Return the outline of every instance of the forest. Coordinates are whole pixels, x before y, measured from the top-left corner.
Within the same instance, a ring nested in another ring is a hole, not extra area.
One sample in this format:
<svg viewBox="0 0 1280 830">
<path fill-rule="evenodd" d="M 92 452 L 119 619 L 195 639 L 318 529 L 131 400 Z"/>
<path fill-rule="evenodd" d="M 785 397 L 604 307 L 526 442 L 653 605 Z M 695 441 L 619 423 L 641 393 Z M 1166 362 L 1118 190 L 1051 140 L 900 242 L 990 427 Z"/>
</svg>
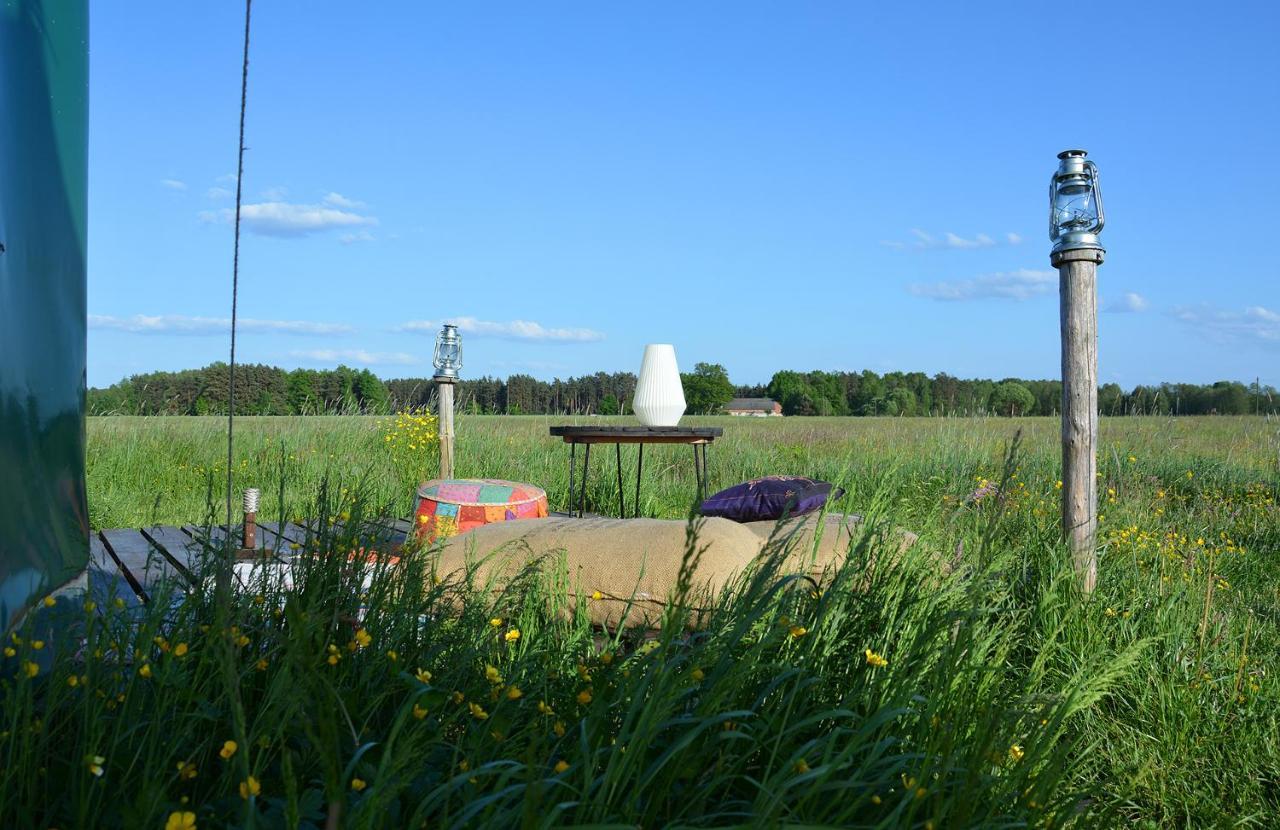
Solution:
<svg viewBox="0 0 1280 830">
<path fill-rule="evenodd" d="M 1060 408 L 1060 380 L 1000 379 L 960 379 L 944 373 L 876 372 L 777 371 L 766 385 L 734 385 L 720 364 L 700 363 L 682 376 L 689 414 L 716 414 L 733 397 L 769 397 L 781 403 L 785 415 L 854 416 L 1055 415 Z M 293 369 L 251 364 L 236 366 L 236 412 L 255 415 L 376 414 L 424 408 L 432 404 L 434 384 L 429 377 L 382 380 L 369 371 L 340 366 L 333 370 Z M 517 414 L 602 415 L 627 414 L 637 379 L 635 373 L 600 373 L 547 381 L 523 374 L 462 380 L 457 384 L 456 401 L 460 410 L 480 414 Z M 220 361 L 199 369 L 134 375 L 108 387 L 88 389 L 87 410 L 92 415 L 219 415 L 228 412 L 229 365 Z M 1280 401 L 1274 386 L 1223 380 L 1212 384 L 1166 383 L 1123 389 L 1113 382 L 1099 387 L 1099 411 L 1105 415 L 1179 415 L 1277 413 Z"/>
</svg>

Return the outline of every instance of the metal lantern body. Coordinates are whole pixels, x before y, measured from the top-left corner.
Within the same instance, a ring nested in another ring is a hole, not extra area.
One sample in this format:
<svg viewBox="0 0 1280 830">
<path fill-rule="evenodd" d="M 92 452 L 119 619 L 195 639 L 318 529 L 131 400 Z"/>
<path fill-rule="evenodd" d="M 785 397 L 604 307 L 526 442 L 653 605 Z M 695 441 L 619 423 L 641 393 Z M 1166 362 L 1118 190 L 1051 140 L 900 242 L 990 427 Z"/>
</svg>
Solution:
<svg viewBox="0 0 1280 830">
<path fill-rule="evenodd" d="M 437 336 L 435 347 L 433 363 L 436 370 L 434 378 L 438 380 L 456 381 L 459 377 L 459 373 L 462 367 L 462 343 L 456 325 L 450 324 L 444 324 L 441 331 Z"/>
<path fill-rule="evenodd" d="M 1050 239 L 1054 242 L 1053 253 L 1071 250 L 1091 249 L 1102 250 L 1098 235 L 1104 227 L 1104 215 L 1097 169 L 1084 150 L 1068 150 L 1058 154 L 1060 166 L 1051 179 L 1050 190 Z"/>
</svg>

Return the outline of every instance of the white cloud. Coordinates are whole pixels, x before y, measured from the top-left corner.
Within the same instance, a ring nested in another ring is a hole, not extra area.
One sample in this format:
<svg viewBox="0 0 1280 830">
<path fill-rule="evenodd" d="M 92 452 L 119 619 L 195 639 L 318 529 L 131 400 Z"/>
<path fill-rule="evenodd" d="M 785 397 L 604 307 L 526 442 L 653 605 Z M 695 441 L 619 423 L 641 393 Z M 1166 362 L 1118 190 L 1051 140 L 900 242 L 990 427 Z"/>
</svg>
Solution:
<svg viewBox="0 0 1280 830">
<path fill-rule="evenodd" d="M 1145 297 L 1135 292 L 1126 292 L 1120 299 L 1114 300 L 1104 306 L 1104 311 L 1115 313 L 1138 313 L 1148 310 L 1149 303 Z"/>
<path fill-rule="evenodd" d="M 949 249 L 966 250 L 993 247 L 999 244 L 993 237 L 985 233 L 980 233 L 972 238 L 966 238 L 949 231 L 938 237 L 918 228 L 913 228 L 910 232 L 913 239 L 908 242 L 893 240 L 882 240 L 880 244 L 893 249 L 905 249 L 909 247 L 918 250 Z M 1005 244 L 1016 245 L 1021 243 L 1022 237 L 1015 233 L 1004 234 Z"/>
<path fill-rule="evenodd" d="M 219 318 L 179 315 L 135 315 L 128 317 L 90 314 L 88 318 L 89 328 L 145 334 L 220 335 L 228 333 L 230 329 L 230 318 Z M 354 329 L 350 325 L 296 320 L 267 320 L 243 318 L 237 320 L 237 330 L 241 332 L 269 333 L 295 335 L 319 335 L 328 336 L 354 333 Z"/>
<path fill-rule="evenodd" d="M 1203 305 L 1191 308 L 1186 307 L 1175 309 L 1172 313 L 1175 319 L 1195 329 L 1210 339 L 1220 343 L 1251 343 L 1272 347 L 1280 347 L 1280 313 L 1261 306 L 1246 307 L 1242 312 L 1222 310 Z"/>
<path fill-rule="evenodd" d="M 369 231 L 356 231 L 358 232 L 344 233 L 338 236 L 338 240 L 344 244 L 351 244 L 359 242 L 374 241 L 375 237 Z"/>
<path fill-rule="evenodd" d="M 369 366 L 378 365 L 410 365 L 420 363 L 422 359 L 412 354 L 403 352 L 372 352 L 360 349 L 316 349 L 314 350 L 296 350 L 289 353 L 292 357 L 310 362 L 329 364 L 334 363 L 352 363 Z"/>
<path fill-rule="evenodd" d="M 355 200 L 349 199 L 342 195 L 335 192 L 330 192 L 321 200 L 324 204 L 339 208 L 358 209 L 366 207 L 365 203 Z"/>
<path fill-rule="evenodd" d="M 1053 290 L 1057 282 L 1057 273 L 1046 270 L 1020 269 L 1012 272 L 1001 272 L 984 275 L 972 279 L 929 283 L 916 283 L 908 286 L 908 292 L 914 295 L 941 301 L 965 301 L 995 298 L 1000 299 L 1024 300 L 1048 293 Z"/>
<path fill-rule="evenodd" d="M 238 175 L 234 173 L 230 173 L 219 176 L 216 180 L 217 182 L 227 184 L 235 184 L 238 180 Z"/>
<path fill-rule="evenodd" d="M 587 328 L 547 328 L 536 322 L 518 320 L 506 322 L 483 321 L 472 317 L 457 317 L 439 321 L 431 320 L 406 322 L 396 330 L 424 333 L 434 336 L 444 322 L 453 323 L 463 333 L 483 337 L 487 336 L 515 340 L 553 342 L 592 342 L 604 339 L 604 334 Z"/>
<path fill-rule="evenodd" d="M 241 222 L 246 229 L 257 234 L 278 237 L 300 237 L 336 229 L 377 225 L 377 218 L 321 204 L 301 204 L 278 201 L 260 202 L 241 206 Z M 213 223 L 228 223 L 234 219 L 234 211 L 228 207 L 214 211 L 203 211 L 198 215 L 202 221 Z"/>
<path fill-rule="evenodd" d="M 187 188 L 187 184 L 180 180 L 167 178 L 161 180 L 160 183 L 163 187 L 178 191 L 185 191 Z"/>
<path fill-rule="evenodd" d="M 234 195 L 232 190 L 219 186 L 209 188 L 206 192 L 206 198 L 213 200 L 219 200 L 229 198 Z"/>
<path fill-rule="evenodd" d="M 273 186 L 262 191 L 262 197 L 265 201 L 272 202 L 276 202 L 283 201 L 288 194 L 288 188 L 281 186 Z"/>
</svg>

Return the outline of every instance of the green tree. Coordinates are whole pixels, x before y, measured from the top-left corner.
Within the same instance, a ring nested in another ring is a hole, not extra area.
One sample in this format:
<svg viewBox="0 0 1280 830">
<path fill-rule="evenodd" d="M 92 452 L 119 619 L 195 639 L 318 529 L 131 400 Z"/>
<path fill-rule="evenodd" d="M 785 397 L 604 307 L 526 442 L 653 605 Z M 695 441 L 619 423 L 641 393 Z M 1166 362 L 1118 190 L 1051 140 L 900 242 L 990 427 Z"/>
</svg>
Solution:
<svg viewBox="0 0 1280 830">
<path fill-rule="evenodd" d="M 989 408 L 997 414 L 1005 416 L 1017 416 L 1029 414 L 1035 404 L 1035 397 L 1026 387 L 1019 383 L 1013 382 L 1002 382 L 992 390 L 988 403 Z"/>
<path fill-rule="evenodd" d="M 615 395 L 609 393 L 602 398 L 599 409 L 601 415 L 615 415 L 619 414 L 620 408 L 618 400 Z"/>
<path fill-rule="evenodd" d="M 389 395 L 385 384 L 368 369 L 364 369 L 354 377 L 353 389 L 362 412 L 369 414 L 386 414 L 389 410 Z"/>
<path fill-rule="evenodd" d="M 733 398 L 734 388 L 723 365 L 700 362 L 696 364 L 693 373 L 681 373 L 681 377 L 687 408 L 691 414 L 710 414 L 717 413 Z"/>
</svg>

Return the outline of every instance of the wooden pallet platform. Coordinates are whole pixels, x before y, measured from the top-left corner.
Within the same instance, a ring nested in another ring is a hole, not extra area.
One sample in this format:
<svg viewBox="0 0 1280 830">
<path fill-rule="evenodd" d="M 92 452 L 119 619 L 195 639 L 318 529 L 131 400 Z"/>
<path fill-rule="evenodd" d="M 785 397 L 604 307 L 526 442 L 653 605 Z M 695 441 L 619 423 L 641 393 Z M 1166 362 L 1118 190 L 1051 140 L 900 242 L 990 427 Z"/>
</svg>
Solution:
<svg viewBox="0 0 1280 830">
<path fill-rule="evenodd" d="M 182 593 L 200 577 L 205 558 L 220 549 L 226 528 L 219 526 L 207 529 L 192 525 L 96 530 L 90 536 L 91 551 L 87 574 L 87 592 L 102 607 L 118 598 L 131 607 L 140 607 L 153 601 L 165 587 Z M 259 522 L 258 547 L 287 560 L 295 550 L 303 549 L 315 534 L 314 528 L 292 523 Z M 407 519 L 395 519 L 368 525 L 364 533 L 380 546 L 397 547 L 403 544 L 413 524 Z M 551 516 L 570 517 L 570 513 L 552 512 Z M 206 550 L 207 543 L 212 543 L 212 550 Z"/>
</svg>

